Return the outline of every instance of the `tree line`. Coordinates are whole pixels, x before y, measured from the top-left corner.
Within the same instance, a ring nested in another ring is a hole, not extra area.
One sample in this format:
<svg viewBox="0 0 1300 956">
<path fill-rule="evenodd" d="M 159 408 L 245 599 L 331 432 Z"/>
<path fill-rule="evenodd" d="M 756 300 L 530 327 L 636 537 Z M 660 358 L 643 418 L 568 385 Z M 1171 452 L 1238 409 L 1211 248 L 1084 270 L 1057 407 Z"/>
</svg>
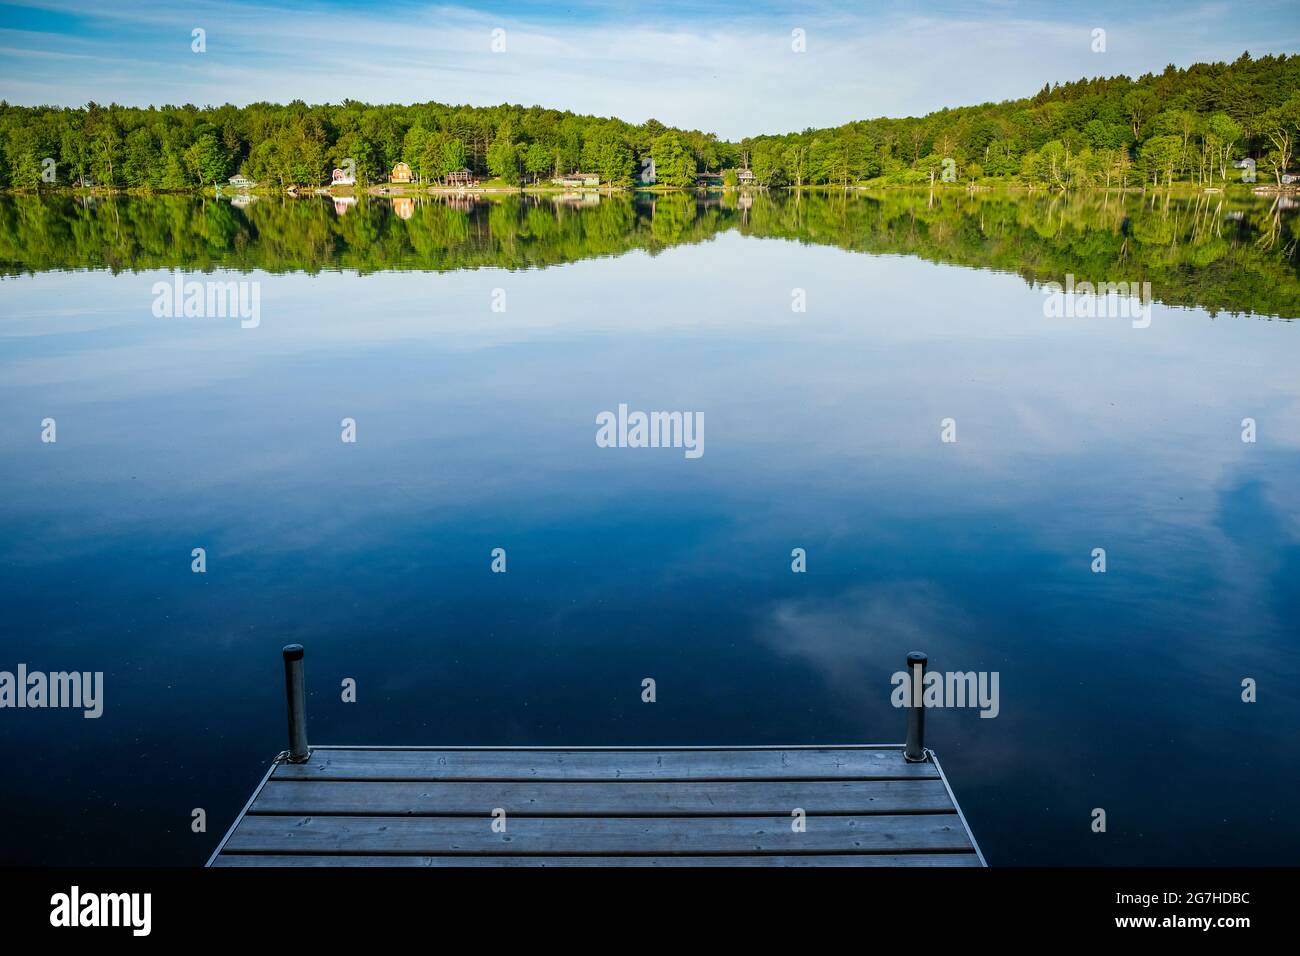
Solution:
<svg viewBox="0 0 1300 956">
<path fill-rule="evenodd" d="M 87 185 L 155 191 L 182 190 L 221 184 L 237 172 L 276 187 L 321 185 L 330 181 L 331 169 L 352 166 L 358 185 L 386 182 L 395 163 L 407 162 L 421 182 L 432 183 L 460 169 L 519 186 L 578 170 L 597 174 L 603 183 L 628 187 L 640 178 L 644 160 L 654 159 L 660 184 L 693 186 L 697 167 L 719 168 L 735 165 L 736 149 L 711 134 L 669 128 L 652 119 L 640 125 L 537 107 L 453 107 L 435 103 L 375 106 L 349 100 L 339 105 L 310 105 L 296 101 L 283 105 L 267 103 L 201 108 L 192 105 L 137 108 L 92 103 L 83 108 L 22 107 L 0 102 L 0 187 L 27 189 L 50 185 Z"/>
<path fill-rule="evenodd" d="M 761 136 L 743 143 L 759 181 L 772 185 L 849 184 L 878 179 L 901 183 L 948 179 L 968 180 L 1007 179 L 1062 188 L 1187 182 L 1205 186 L 1242 178 L 1236 162 L 1253 159 L 1257 175 L 1278 181 L 1290 169 L 1300 131 L 1300 56 L 1267 56 L 1255 60 L 1246 52 L 1233 63 L 1197 64 L 1182 70 L 1171 65 L 1158 75 L 1088 79 L 1046 87 L 1033 97 L 994 104 L 943 110 L 918 118 L 869 120 L 782 136 Z"/>
<path fill-rule="evenodd" d="M 672 128 L 652 119 L 638 125 L 533 106 L 371 105 L 349 100 L 337 105 L 279 104 L 135 107 L 91 103 L 82 108 L 22 107 L 0 102 L 0 188 L 34 189 L 49 185 L 114 187 L 148 191 L 184 190 L 221 184 L 237 172 L 276 187 L 321 185 L 350 160 L 360 186 L 385 181 L 396 162 L 407 162 L 421 183 L 436 183 L 457 169 L 517 187 L 578 171 L 595 174 L 608 186 L 633 186 L 652 169 L 658 185 L 691 187 L 700 172 L 720 172 L 733 185 L 737 168 L 749 168 L 763 186 L 851 185 L 865 182 L 916 183 L 937 180 L 1009 180 L 1062 188 L 1183 182 L 1210 185 L 1241 177 L 1236 163 L 1253 159 L 1259 175 L 1279 181 L 1290 169 L 1300 135 L 1300 56 L 1251 57 L 1247 52 L 1232 63 L 1199 64 L 1132 79 L 1122 76 L 1046 86 L 1032 98 L 934 112 L 924 117 L 856 121 L 834 128 L 725 141 L 710 133 Z"/>
</svg>

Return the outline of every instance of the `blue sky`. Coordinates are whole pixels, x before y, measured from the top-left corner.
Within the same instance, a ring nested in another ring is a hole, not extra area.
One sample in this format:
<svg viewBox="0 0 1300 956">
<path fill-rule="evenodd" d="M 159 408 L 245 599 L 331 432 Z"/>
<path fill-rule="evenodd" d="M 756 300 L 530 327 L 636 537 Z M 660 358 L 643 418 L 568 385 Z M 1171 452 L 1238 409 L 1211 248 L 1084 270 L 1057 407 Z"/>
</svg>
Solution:
<svg viewBox="0 0 1300 956">
<path fill-rule="evenodd" d="M 179 3 L 168 0 L 34 0 L 28 3 L 0 3 L 0 97 L 18 104 L 81 105 L 90 100 L 131 105 L 271 101 L 337 102 L 346 98 L 375 102 L 524 103 L 714 131 L 726 137 L 830 125 L 880 115 L 916 115 L 940 108 L 1029 95 L 1048 82 L 1091 76 L 1159 71 L 1166 65 L 1300 51 L 1300 14 L 1295 0 L 1263 0 L 1255 4 L 1176 2 L 930 2 L 891 0 L 854 4 L 803 4 L 690 2 L 548 3 L 526 0 L 469 5 L 281 0 Z M 191 51 L 191 31 L 206 30 L 206 53 Z M 1106 30 L 1106 51 L 1093 52 L 1093 29 Z M 806 51 L 792 50 L 793 30 L 804 30 Z M 505 51 L 492 51 L 493 30 L 504 30 Z"/>
</svg>

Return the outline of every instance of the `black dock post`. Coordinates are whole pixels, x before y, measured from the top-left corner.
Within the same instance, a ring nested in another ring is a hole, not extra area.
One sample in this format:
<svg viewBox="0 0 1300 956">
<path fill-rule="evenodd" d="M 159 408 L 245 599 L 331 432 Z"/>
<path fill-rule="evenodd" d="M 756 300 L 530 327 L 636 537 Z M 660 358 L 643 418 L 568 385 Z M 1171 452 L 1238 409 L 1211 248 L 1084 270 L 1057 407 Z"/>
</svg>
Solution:
<svg viewBox="0 0 1300 956">
<path fill-rule="evenodd" d="M 906 762 L 924 762 L 927 756 L 924 743 L 924 709 L 922 696 L 923 680 L 928 660 L 926 653 L 914 651 L 907 654 L 907 672 L 911 685 L 911 697 L 908 722 L 908 728 L 904 755 Z"/>
<path fill-rule="evenodd" d="M 287 645 L 282 650 L 285 670 L 285 682 L 288 718 L 289 749 L 287 758 L 289 763 L 304 763 L 309 759 L 310 753 L 307 738 L 304 663 L 304 646 L 296 643 Z"/>
</svg>

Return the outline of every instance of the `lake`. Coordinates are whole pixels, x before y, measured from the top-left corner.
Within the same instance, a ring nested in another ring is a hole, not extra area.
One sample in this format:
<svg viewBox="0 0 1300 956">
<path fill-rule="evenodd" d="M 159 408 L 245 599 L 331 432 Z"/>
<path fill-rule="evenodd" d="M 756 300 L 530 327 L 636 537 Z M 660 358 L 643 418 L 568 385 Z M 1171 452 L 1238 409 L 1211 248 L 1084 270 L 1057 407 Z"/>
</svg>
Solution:
<svg viewBox="0 0 1300 956">
<path fill-rule="evenodd" d="M 998 716 L 957 708 L 932 710 L 926 730 L 990 864 L 1285 864 L 1300 855 L 1300 830 L 1291 811 L 1300 782 L 1300 323 L 1296 210 L 1264 198 L 942 193 L 579 196 L 446 201 L 0 198 L 0 595 L 0 669 L 103 671 L 103 716 L 54 709 L 1 711 L 3 863 L 202 864 L 285 741 L 281 645 L 306 645 L 311 740 L 329 744 L 833 744 L 901 741 L 906 717 L 890 704 L 891 678 L 911 649 L 928 651 L 932 669 L 999 673 Z M 600 446 L 597 416 L 620 408 L 699 415 L 703 450 Z M 1149 301 L 1131 318 L 1117 296 L 1052 296 L 1051 283 L 1149 283 Z M 226 315 L 186 315 L 187 283 L 235 291 Z M 207 811 L 207 833 L 191 832 L 193 809 Z M 1093 809 L 1106 810 L 1107 832 L 1092 833 Z"/>
</svg>

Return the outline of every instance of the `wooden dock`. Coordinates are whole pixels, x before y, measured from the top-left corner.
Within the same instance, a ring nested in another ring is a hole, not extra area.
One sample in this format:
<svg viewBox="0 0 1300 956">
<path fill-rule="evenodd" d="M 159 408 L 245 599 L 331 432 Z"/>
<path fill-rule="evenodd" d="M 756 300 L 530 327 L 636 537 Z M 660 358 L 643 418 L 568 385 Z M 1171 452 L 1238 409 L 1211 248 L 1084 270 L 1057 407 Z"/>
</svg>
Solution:
<svg viewBox="0 0 1300 956">
<path fill-rule="evenodd" d="M 305 715 L 294 716 L 295 690 L 301 699 L 301 648 L 297 649 L 297 686 L 286 648 L 291 749 L 278 757 L 208 862 L 210 866 L 984 866 L 984 861 L 936 758 L 921 745 L 922 720 L 914 716 L 907 745 L 615 748 L 444 748 L 306 747 Z"/>
</svg>

